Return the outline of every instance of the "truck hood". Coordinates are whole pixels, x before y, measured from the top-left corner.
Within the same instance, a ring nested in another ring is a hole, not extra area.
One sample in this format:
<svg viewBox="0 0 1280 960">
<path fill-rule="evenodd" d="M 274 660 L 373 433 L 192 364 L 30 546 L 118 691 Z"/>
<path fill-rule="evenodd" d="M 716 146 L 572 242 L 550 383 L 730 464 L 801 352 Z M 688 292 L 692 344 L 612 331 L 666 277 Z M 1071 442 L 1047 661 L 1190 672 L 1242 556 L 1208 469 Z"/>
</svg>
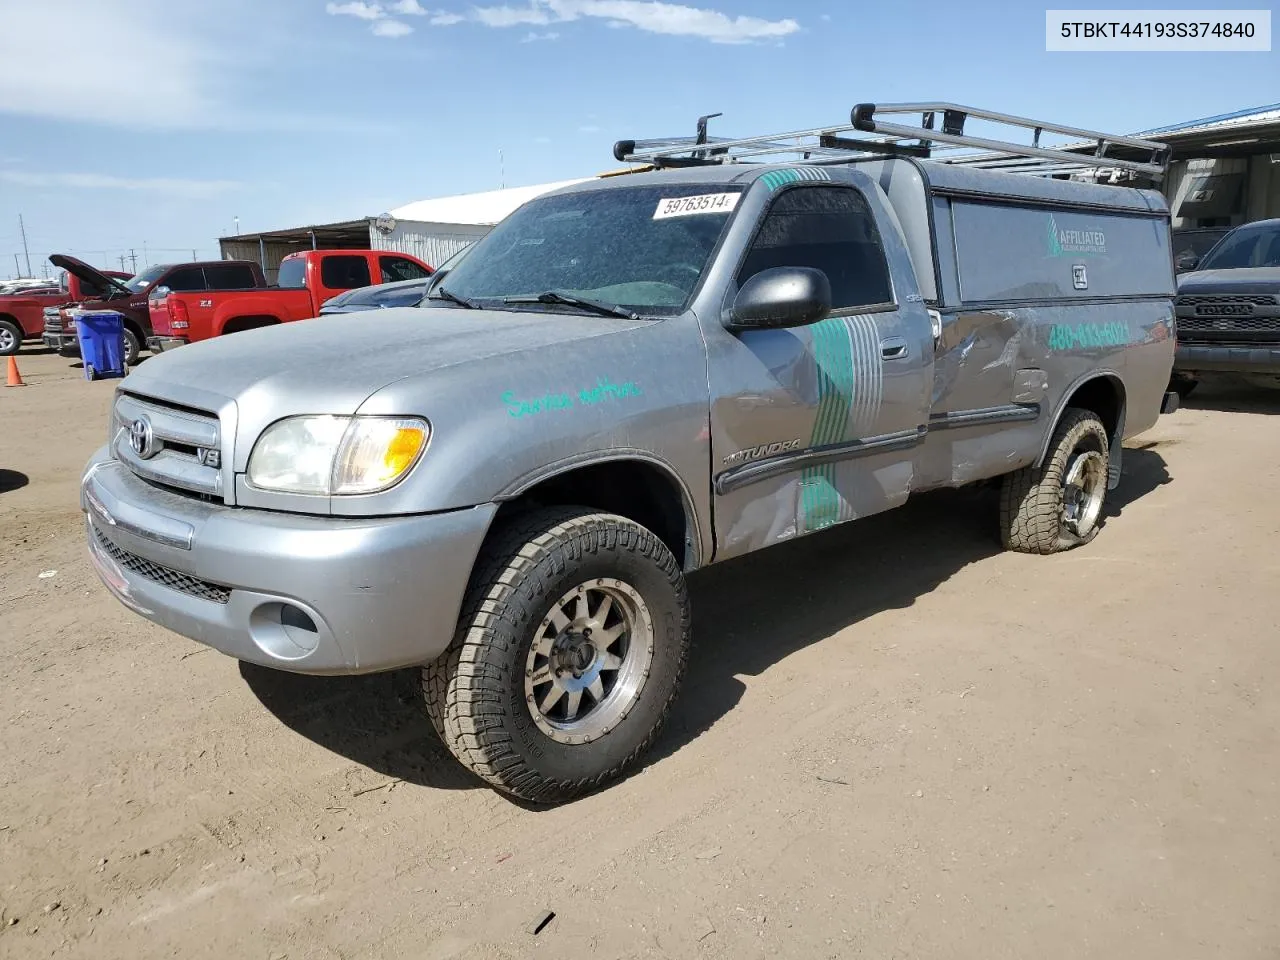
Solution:
<svg viewBox="0 0 1280 960">
<path fill-rule="evenodd" d="M 50 262 L 75 276 L 83 282 L 104 289 L 115 288 L 126 295 L 131 295 L 131 291 L 119 280 L 101 272 L 95 268 L 74 257 L 60 254 L 54 254 L 49 257 Z"/>
<path fill-rule="evenodd" d="M 365 399 L 393 382 L 462 364 L 564 343 L 578 343 L 654 323 L 577 314 L 408 307 L 328 316 L 218 337 L 155 356 L 138 366 L 121 384 L 122 388 L 205 409 L 220 409 L 227 400 L 237 403 L 242 427 L 263 415 L 268 421 L 301 413 L 346 415 L 354 413 Z"/>
<path fill-rule="evenodd" d="M 1178 277 L 1178 294 L 1219 293 L 1250 294 L 1269 294 L 1280 295 L 1280 267 L 1256 267 L 1222 270 L 1192 271 Z"/>
</svg>

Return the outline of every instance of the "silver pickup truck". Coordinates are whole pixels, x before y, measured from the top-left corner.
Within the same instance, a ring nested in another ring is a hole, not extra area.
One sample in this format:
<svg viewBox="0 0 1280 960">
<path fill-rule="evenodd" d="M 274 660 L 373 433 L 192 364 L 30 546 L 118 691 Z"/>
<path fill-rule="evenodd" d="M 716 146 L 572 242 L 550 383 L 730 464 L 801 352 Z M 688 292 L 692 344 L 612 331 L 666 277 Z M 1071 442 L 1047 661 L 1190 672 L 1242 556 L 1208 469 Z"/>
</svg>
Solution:
<svg viewBox="0 0 1280 960">
<path fill-rule="evenodd" d="M 88 463 L 81 489 L 90 552 L 103 582 L 136 613 L 238 659 L 304 674 L 349 674 L 421 665 L 426 710 L 444 741 L 463 764 L 500 789 L 535 801 L 563 801 L 619 775 L 648 748 L 674 700 L 691 640 L 685 576 L 705 566 L 898 506 L 917 492 L 999 478 L 1003 492 L 993 526 L 1009 549 L 1045 555 L 1087 543 L 1098 533 L 1106 491 L 1120 478 L 1121 440 L 1149 428 L 1177 399 L 1167 391 L 1174 350 L 1169 214 L 1159 193 L 858 151 L 842 163 L 741 164 L 725 149 L 707 160 L 585 182 L 526 203 L 435 278 L 421 306 L 326 318 L 219 338 L 149 360 L 119 384 L 105 444 Z"/>
</svg>

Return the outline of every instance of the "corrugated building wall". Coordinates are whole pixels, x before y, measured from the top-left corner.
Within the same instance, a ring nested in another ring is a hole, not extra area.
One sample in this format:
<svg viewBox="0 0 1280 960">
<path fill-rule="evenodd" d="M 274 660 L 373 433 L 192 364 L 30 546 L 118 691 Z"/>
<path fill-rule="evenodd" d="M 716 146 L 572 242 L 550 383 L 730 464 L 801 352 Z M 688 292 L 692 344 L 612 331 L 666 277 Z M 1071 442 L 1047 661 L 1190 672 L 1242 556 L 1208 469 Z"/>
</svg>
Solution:
<svg viewBox="0 0 1280 960">
<path fill-rule="evenodd" d="M 262 247 L 255 241 L 245 241 L 223 240 L 220 244 L 223 259 L 252 261 L 256 263 L 260 262 L 260 254 L 265 248 L 265 259 L 264 272 L 268 283 L 275 285 L 280 262 L 288 255 L 307 248 L 288 242 L 265 241 Z"/>
<path fill-rule="evenodd" d="M 434 267 L 439 266 L 455 253 L 473 243 L 487 233 L 492 227 L 483 225 L 427 223 L 400 221 L 388 235 L 371 228 L 370 234 L 370 245 L 372 249 L 386 250 L 414 255 Z"/>
</svg>

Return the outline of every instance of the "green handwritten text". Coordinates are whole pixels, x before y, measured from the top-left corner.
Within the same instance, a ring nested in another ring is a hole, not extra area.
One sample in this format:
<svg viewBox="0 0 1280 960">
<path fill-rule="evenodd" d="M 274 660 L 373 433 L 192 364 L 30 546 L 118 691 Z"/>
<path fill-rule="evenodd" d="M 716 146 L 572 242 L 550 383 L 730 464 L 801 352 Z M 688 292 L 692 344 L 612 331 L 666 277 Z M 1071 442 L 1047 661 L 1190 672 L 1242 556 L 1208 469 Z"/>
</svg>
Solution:
<svg viewBox="0 0 1280 960">
<path fill-rule="evenodd" d="M 506 406 L 509 417 L 520 418 L 551 411 L 572 409 L 576 405 L 593 406 L 612 400 L 643 396 L 641 388 L 631 380 L 617 385 L 607 377 L 598 377 L 594 385 L 577 389 L 576 394 L 564 392 L 549 392 L 539 397 L 518 399 L 514 391 L 508 390 L 501 395 L 500 400 Z"/>
<path fill-rule="evenodd" d="M 1049 332 L 1048 348 L 1053 351 L 1099 348 L 1122 346 L 1129 342 L 1129 332 L 1126 324 L 1118 322 L 1101 324 L 1054 325 Z"/>
</svg>

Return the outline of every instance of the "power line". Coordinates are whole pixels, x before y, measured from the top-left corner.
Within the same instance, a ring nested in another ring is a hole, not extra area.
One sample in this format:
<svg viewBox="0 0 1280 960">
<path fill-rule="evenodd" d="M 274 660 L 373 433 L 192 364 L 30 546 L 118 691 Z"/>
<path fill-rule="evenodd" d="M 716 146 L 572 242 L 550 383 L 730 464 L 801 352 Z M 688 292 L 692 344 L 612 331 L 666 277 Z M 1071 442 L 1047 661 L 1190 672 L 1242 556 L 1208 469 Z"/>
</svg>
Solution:
<svg viewBox="0 0 1280 960">
<path fill-rule="evenodd" d="M 18 217 L 24 252 L 26 259 L 27 275 L 31 276 L 30 256 L 27 247 L 27 242 L 22 215 L 20 213 Z"/>
</svg>

